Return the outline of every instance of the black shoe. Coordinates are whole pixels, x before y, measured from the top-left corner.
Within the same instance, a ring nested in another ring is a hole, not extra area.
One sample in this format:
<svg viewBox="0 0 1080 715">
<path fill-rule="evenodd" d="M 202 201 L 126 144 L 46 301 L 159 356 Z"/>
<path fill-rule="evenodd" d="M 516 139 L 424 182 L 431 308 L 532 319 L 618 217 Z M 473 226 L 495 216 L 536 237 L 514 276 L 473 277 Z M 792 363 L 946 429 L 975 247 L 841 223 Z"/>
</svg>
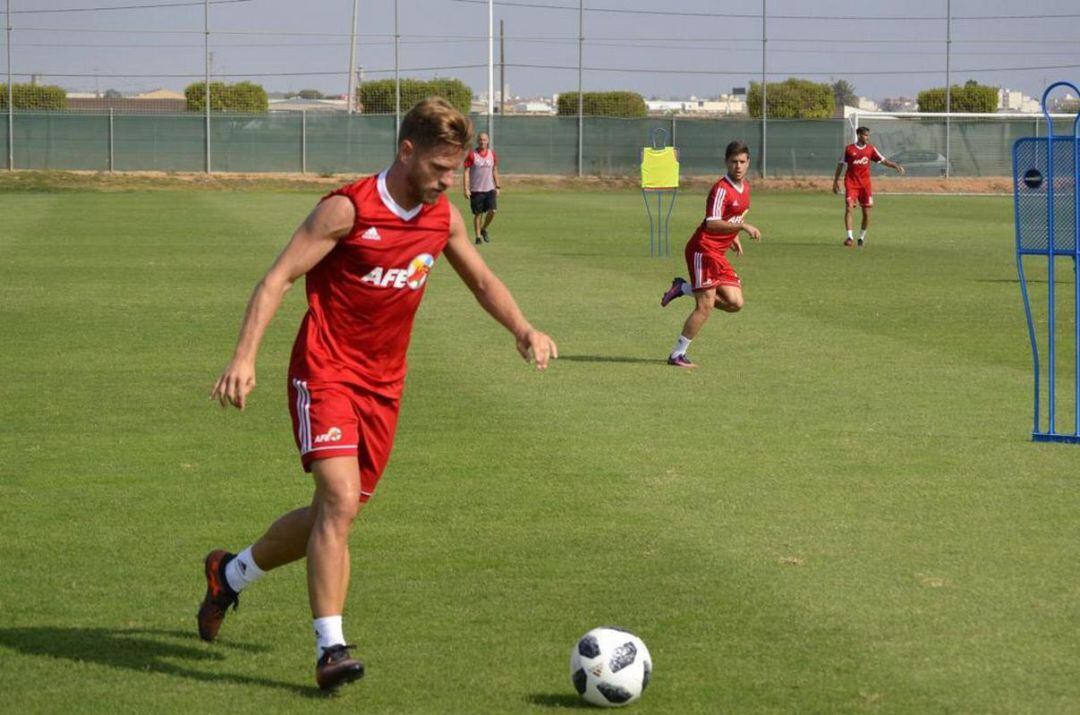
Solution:
<svg viewBox="0 0 1080 715">
<path fill-rule="evenodd" d="M 204 560 L 204 569 L 207 585 L 206 593 L 197 615 L 199 635 L 204 641 L 214 641 L 230 606 L 235 610 L 238 606 L 238 594 L 229 586 L 225 576 L 225 565 L 236 556 L 224 550 L 216 550 L 209 553 Z"/>
<path fill-rule="evenodd" d="M 481 234 L 484 243 L 490 243 L 490 238 L 487 229 L 482 229 Z"/>
<path fill-rule="evenodd" d="M 859 247 L 863 247 L 864 245 L 865 239 L 861 238 L 860 237 L 857 241 L 857 246 Z"/>
<path fill-rule="evenodd" d="M 355 647 L 350 645 L 334 645 L 324 650 L 322 657 L 318 660 L 316 668 L 316 680 L 319 688 L 323 690 L 331 690 L 364 677 L 364 666 L 362 662 L 349 656 L 348 650 Z"/>
<path fill-rule="evenodd" d="M 482 243 L 482 239 L 479 237 L 478 236 L 475 240 L 475 244 L 477 245 L 481 245 Z"/>
</svg>

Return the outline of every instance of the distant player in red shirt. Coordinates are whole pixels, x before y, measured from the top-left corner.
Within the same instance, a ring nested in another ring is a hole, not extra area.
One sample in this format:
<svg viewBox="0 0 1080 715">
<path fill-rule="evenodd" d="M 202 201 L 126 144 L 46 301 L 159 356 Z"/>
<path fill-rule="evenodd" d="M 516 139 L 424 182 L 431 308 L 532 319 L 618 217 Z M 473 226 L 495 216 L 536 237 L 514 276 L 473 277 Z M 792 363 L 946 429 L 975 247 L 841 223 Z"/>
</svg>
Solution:
<svg viewBox="0 0 1080 715">
<path fill-rule="evenodd" d="M 741 142 L 733 141 L 726 146 L 725 157 L 727 174 L 713 185 L 707 199 L 704 219 L 686 245 L 685 258 L 691 278 L 689 282 L 677 276 L 661 299 L 660 306 L 665 307 L 673 300 L 683 295 L 694 295 L 695 308 L 685 322 L 677 342 L 668 359 L 668 364 L 684 368 L 697 367 L 686 355 L 691 342 L 708 319 L 714 307 L 730 313 L 738 312 L 744 305 L 741 280 L 724 255 L 730 247 L 739 256 L 744 252 L 738 234 L 745 231 L 753 240 L 760 240 L 761 234 L 757 228 L 743 221 L 750 208 L 750 185 L 745 179 L 749 166 L 749 148 Z"/>
<path fill-rule="evenodd" d="M 332 689 L 363 676 L 363 664 L 350 655 L 341 628 L 349 578 L 348 532 L 363 503 L 370 498 L 389 458 L 406 370 L 406 356 L 413 320 L 433 265 L 441 252 L 487 311 L 514 335 L 519 353 L 542 370 L 558 352 L 549 336 L 532 328 L 505 287 L 477 254 L 462 218 L 443 193 L 451 186 L 473 138 L 471 122 L 442 99 L 430 98 L 413 107 L 400 126 L 397 157 L 389 169 L 330 192 L 307 217 L 256 288 L 250 300 L 233 357 L 214 387 L 210 397 L 243 410 L 247 394 L 255 387 L 255 357 L 263 335 L 289 287 L 305 275 L 308 307 L 296 338 L 289 367 L 288 400 L 303 469 L 313 473 L 314 495 L 311 504 L 285 514 L 256 542 L 236 555 L 215 549 L 205 559 L 207 591 L 197 617 L 201 638 L 214 641 L 228 608 L 236 605 L 238 592 L 267 571 L 306 557 L 309 596 L 316 637 L 316 681 L 321 689 Z"/>
<path fill-rule="evenodd" d="M 490 236 L 487 229 L 491 225 L 497 210 L 497 198 L 501 190 L 501 184 L 498 172 L 498 158 L 494 150 L 490 148 L 488 134 L 483 132 L 478 135 L 476 149 L 469 152 L 464 162 L 464 179 L 463 183 L 465 198 L 470 200 L 470 206 L 473 217 L 476 244 L 490 243 Z"/>
<path fill-rule="evenodd" d="M 870 169 L 870 162 L 880 163 L 895 170 L 901 175 L 905 173 L 903 167 L 887 159 L 869 142 L 870 130 L 866 127 L 857 127 L 856 132 L 857 142 L 846 147 L 836 169 L 833 186 L 833 194 L 839 194 L 839 178 L 847 167 L 844 175 L 845 191 L 845 208 L 844 221 L 847 234 L 844 245 L 849 247 L 853 246 L 852 213 L 857 202 L 862 207 L 862 220 L 858 246 L 862 247 L 865 243 L 867 230 L 870 222 L 870 211 L 873 205 Z"/>
</svg>

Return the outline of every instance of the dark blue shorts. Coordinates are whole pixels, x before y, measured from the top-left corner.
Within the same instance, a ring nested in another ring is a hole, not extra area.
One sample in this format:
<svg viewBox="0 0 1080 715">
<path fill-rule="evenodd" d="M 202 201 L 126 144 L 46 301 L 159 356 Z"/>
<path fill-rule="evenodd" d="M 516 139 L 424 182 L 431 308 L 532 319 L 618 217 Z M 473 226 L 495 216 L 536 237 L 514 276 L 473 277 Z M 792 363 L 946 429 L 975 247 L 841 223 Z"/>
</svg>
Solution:
<svg viewBox="0 0 1080 715">
<path fill-rule="evenodd" d="M 472 215 L 477 215 L 496 210 L 497 202 L 497 191 L 493 190 L 486 192 L 472 192 L 470 200 Z"/>
</svg>

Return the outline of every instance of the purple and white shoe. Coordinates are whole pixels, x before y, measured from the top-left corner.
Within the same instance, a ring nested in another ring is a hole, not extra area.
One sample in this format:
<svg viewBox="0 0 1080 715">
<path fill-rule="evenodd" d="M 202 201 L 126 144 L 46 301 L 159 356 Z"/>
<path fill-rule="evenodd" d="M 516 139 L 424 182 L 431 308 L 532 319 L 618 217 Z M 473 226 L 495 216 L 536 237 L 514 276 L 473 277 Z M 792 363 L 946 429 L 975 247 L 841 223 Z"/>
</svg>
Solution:
<svg viewBox="0 0 1080 715">
<path fill-rule="evenodd" d="M 682 368 L 696 368 L 697 366 L 684 354 L 680 354 L 678 355 L 673 355 L 668 358 L 667 363 L 670 365 Z"/>
<path fill-rule="evenodd" d="M 682 277 L 675 277 L 672 282 L 671 286 L 663 295 L 660 302 L 661 307 L 665 307 L 673 300 L 683 295 L 683 285 L 687 283 Z"/>
</svg>

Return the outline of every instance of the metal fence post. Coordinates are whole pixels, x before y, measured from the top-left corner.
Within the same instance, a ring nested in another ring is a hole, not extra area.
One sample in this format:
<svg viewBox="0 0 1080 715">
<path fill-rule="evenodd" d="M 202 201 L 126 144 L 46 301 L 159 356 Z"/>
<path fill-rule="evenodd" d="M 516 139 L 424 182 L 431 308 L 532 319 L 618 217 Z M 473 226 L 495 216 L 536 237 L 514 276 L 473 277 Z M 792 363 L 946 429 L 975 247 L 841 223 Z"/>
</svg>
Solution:
<svg viewBox="0 0 1080 715">
<path fill-rule="evenodd" d="M 12 52 L 11 43 L 12 39 L 11 10 L 11 0 L 8 0 L 6 7 L 6 43 L 7 65 L 7 170 L 14 171 L 14 144 L 13 121 L 14 116 L 13 107 L 12 62 Z"/>
<path fill-rule="evenodd" d="M 114 162 L 114 110 L 111 106 L 109 109 L 108 122 L 108 170 L 111 174 L 115 169 Z"/>
<path fill-rule="evenodd" d="M 761 172 L 762 178 L 766 178 L 767 174 L 767 74 L 766 68 L 767 66 L 767 15 L 766 0 L 762 0 L 762 125 L 761 154 Z"/>
<path fill-rule="evenodd" d="M 204 72 L 205 86 L 204 98 L 205 102 L 204 117 L 204 169 L 206 173 L 211 173 L 211 118 L 210 114 L 211 106 L 209 43 L 209 9 L 208 0 L 204 0 Z"/>
<path fill-rule="evenodd" d="M 673 114 L 671 118 L 671 128 L 670 132 L 671 136 L 671 146 L 675 147 L 676 141 L 676 116 Z"/>
<path fill-rule="evenodd" d="M 306 110 L 301 110 L 301 143 L 301 173 L 306 175 L 307 169 L 307 155 L 306 132 Z"/>
<path fill-rule="evenodd" d="M 578 126 L 577 167 L 577 173 L 578 177 L 583 176 L 583 83 L 582 79 L 583 45 L 584 38 L 583 33 L 583 10 L 584 0 L 579 0 L 579 32 L 578 43 L 579 47 L 578 60 Z"/>
</svg>

